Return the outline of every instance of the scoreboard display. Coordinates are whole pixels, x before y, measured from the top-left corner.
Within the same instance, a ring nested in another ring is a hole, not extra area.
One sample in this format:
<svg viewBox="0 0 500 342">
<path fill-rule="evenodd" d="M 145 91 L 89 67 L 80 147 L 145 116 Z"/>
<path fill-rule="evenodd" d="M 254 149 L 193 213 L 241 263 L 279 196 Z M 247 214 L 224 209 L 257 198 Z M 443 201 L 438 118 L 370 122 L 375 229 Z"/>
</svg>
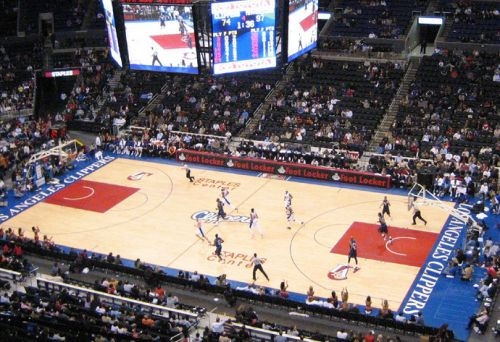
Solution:
<svg viewBox="0 0 500 342">
<path fill-rule="evenodd" d="M 233 1 L 212 3 L 211 8 L 213 32 L 213 52 L 214 74 L 221 74 L 276 67 L 275 36 L 275 23 L 276 9 L 275 0 L 243 0 L 241 1 Z"/>
</svg>

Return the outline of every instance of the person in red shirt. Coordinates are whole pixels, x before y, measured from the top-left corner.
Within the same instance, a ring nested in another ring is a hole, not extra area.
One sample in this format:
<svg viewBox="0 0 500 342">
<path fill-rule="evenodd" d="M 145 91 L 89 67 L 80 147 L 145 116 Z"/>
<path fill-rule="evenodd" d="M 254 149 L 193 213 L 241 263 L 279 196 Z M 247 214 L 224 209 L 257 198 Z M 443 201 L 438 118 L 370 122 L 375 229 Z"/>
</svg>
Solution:
<svg viewBox="0 0 500 342">
<path fill-rule="evenodd" d="M 148 316 L 144 316 L 144 318 L 142 320 L 142 325 L 148 327 L 153 327 L 155 323 L 155 321 Z"/>
<path fill-rule="evenodd" d="M 487 271 L 488 275 L 490 275 L 493 279 L 497 278 L 498 274 L 496 269 L 492 266 L 488 266 L 490 267 L 487 267 Z"/>
<path fill-rule="evenodd" d="M 364 341 L 367 342 L 375 342 L 375 338 L 374 331 L 372 330 L 368 332 L 364 337 Z"/>
<path fill-rule="evenodd" d="M 163 300 L 165 296 L 165 292 L 163 288 L 160 286 L 158 286 L 154 291 L 158 297 L 158 300 L 161 301 Z"/>
<path fill-rule="evenodd" d="M 21 258 L 23 254 L 23 250 L 22 250 L 21 246 L 17 245 L 15 245 L 14 250 L 14 255 L 19 258 Z"/>
</svg>

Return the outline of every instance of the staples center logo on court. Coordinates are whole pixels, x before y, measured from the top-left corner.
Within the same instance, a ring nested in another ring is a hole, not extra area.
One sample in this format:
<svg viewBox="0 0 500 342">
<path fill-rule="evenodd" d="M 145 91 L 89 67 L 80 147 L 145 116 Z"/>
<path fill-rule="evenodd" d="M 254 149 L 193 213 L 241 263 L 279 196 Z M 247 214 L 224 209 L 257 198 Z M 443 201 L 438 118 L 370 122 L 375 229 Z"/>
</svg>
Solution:
<svg viewBox="0 0 500 342">
<path fill-rule="evenodd" d="M 217 222 L 217 214 L 216 212 L 206 211 L 199 211 L 195 213 L 190 217 L 194 220 L 198 219 L 206 222 L 207 223 L 213 223 Z M 250 223 L 250 217 L 241 215 L 227 215 L 224 220 L 224 221 L 231 222 Z"/>
<path fill-rule="evenodd" d="M 336 267 L 329 271 L 327 275 L 329 279 L 336 280 L 343 280 L 347 279 L 347 277 L 350 266 L 345 264 L 340 264 L 336 266 Z"/>
<path fill-rule="evenodd" d="M 128 176 L 127 179 L 133 181 L 138 181 L 142 179 L 143 177 L 147 177 L 153 175 L 152 173 L 146 172 L 141 171 Z"/>
</svg>

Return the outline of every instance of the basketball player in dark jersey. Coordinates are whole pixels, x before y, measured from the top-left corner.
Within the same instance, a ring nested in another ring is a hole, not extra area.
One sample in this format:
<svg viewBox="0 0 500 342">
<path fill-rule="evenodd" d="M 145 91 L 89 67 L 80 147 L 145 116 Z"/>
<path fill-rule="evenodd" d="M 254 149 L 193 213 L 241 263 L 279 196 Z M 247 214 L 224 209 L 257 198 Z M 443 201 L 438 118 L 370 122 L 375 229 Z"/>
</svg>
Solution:
<svg viewBox="0 0 500 342">
<path fill-rule="evenodd" d="M 287 229 L 291 229 L 291 224 L 292 222 L 299 223 L 296 219 L 294 213 L 293 209 L 292 209 L 291 205 L 287 205 L 285 209 L 285 212 L 288 223 Z M 304 225 L 304 223 L 302 220 L 299 224 Z"/>
<path fill-rule="evenodd" d="M 224 210 L 224 203 L 218 198 L 216 199 L 217 207 L 217 220 L 216 225 L 218 225 L 221 218 L 224 220 L 226 216 L 226 214 Z"/>
<path fill-rule="evenodd" d="M 179 15 L 177 18 L 178 23 L 179 25 L 179 29 L 181 36 L 184 36 L 187 32 L 186 26 L 182 17 Z"/>
<path fill-rule="evenodd" d="M 222 248 L 222 244 L 224 241 L 223 239 L 218 236 L 218 234 L 215 234 L 214 244 L 212 244 L 216 247 L 215 252 L 215 254 L 219 259 L 220 262 L 222 259 L 221 254 Z"/>
<path fill-rule="evenodd" d="M 354 268 L 354 272 L 357 272 L 355 271 L 359 270 L 357 256 L 357 244 L 354 238 L 352 236 L 349 242 L 349 246 L 348 263 L 349 266 L 350 262 L 350 261 L 352 257 L 355 261 L 356 265 Z"/>
<path fill-rule="evenodd" d="M 166 19 L 164 14 L 162 14 L 164 13 L 160 14 L 159 18 L 160 22 L 160 28 L 164 28 L 166 25 L 165 26 L 165 21 Z"/>
<path fill-rule="evenodd" d="M 382 215 L 383 215 L 387 214 L 390 218 L 391 217 L 390 212 L 390 203 L 387 198 L 387 196 L 384 196 L 384 199 L 380 206 L 380 207 L 384 208 L 382 210 Z"/>
<path fill-rule="evenodd" d="M 193 45 L 193 43 L 191 37 L 189 33 L 186 33 L 185 36 L 185 40 L 187 45 L 189 49 L 192 49 Z"/>
<path fill-rule="evenodd" d="M 385 242 L 388 238 L 388 243 L 389 245 L 392 244 L 392 238 L 389 234 L 388 231 L 388 227 L 385 220 L 384 216 L 382 213 L 378 213 L 378 220 L 380 224 L 379 229 L 378 229 L 382 236 Z"/>
</svg>

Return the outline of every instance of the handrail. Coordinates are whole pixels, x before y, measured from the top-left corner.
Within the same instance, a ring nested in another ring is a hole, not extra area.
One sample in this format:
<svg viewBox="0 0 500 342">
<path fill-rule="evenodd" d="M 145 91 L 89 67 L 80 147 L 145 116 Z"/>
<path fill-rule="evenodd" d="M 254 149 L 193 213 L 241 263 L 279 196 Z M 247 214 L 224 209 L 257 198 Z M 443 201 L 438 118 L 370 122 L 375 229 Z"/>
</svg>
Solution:
<svg viewBox="0 0 500 342">
<path fill-rule="evenodd" d="M 22 274 L 19 272 L 6 269 L 2 268 L 0 268 L 0 277 L 4 275 L 7 275 L 10 279 L 11 280 L 16 280 L 22 278 Z M 7 278 L 6 276 L 5 278 Z"/>
<path fill-rule="evenodd" d="M 434 163 L 434 160 L 415 157 L 397 156 L 395 156 L 391 154 L 382 154 L 370 152 L 366 152 L 365 151 L 364 156 L 370 157 L 372 156 L 383 157 L 387 157 L 387 156 L 394 159 L 394 158 L 399 157 L 405 160 L 419 160 L 421 161 Z M 500 167 L 495 166 L 494 168 L 498 170 L 500 170 Z M 499 175 L 499 180 L 500 178 L 500 173 Z"/>
<path fill-rule="evenodd" d="M 169 133 L 174 134 L 188 135 L 209 138 L 224 140 L 228 140 L 229 139 L 225 136 L 221 136 L 206 134 L 195 133 L 178 131 L 172 131 L 169 131 Z M 138 130 L 145 131 L 151 129 L 147 127 L 136 126 L 130 125 L 127 130 Z"/>
<path fill-rule="evenodd" d="M 383 158 L 388 157 L 395 159 L 397 157 L 401 158 L 405 160 L 418 160 L 428 162 L 435 162 L 431 159 L 426 159 L 415 157 L 397 156 L 395 156 L 391 154 L 384 154 L 369 152 L 365 152 L 365 156 L 372 157 L 370 156 L 385 157 Z"/>
<path fill-rule="evenodd" d="M 241 328 L 245 327 L 246 330 L 250 332 L 254 332 L 267 335 L 274 336 L 278 336 L 279 334 L 278 332 L 270 330 L 254 327 L 235 322 L 230 322 L 228 321 L 224 324 L 232 327 Z M 301 340 L 301 338 L 293 335 L 285 334 L 281 334 L 289 340 Z M 317 340 L 315 340 L 306 338 L 302 341 L 317 342 Z"/>
<path fill-rule="evenodd" d="M 193 318 L 198 318 L 198 314 L 193 313 L 188 311 L 171 308 L 154 304 L 144 302 L 120 296 L 109 294 L 91 289 L 73 285 L 54 281 L 38 277 L 37 278 L 37 284 L 43 284 L 44 283 L 50 285 L 54 288 L 66 288 L 74 290 L 80 292 L 84 292 L 93 294 L 101 297 L 124 302 L 132 304 L 139 305 L 147 307 L 161 311 L 165 311 L 186 316 Z"/>
<path fill-rule="evenodd" d="M 25 116 L 29 116 L 33 115 L 34 109 L 35 108 L 27 108 L 18 110 L 17 109 L 11 110 L 4 112 L 0 112 L 0 119 L 13 118 L 21 117 Z"/>
<path fill-rule="evenodd" d="M 225 136 L 221 136 L 206 134 L 192 133 L 188 132 L 174 131 L 170 131 L 171 134 L 176 134 L 187 135 L 198 136 L 208 138 L 219 139 L 223 140 L 227 140 L 229 139 Z"/>
<path fill-rule="evenodd" d="M 257 140 L 248 139 L 239 137 L 235 137 L 232 141 L 241 144 L 241 142 L 251 142 L 258 147 L 258 145 L 267 146 L 273 144 L 277 146 L 281 149 L 287 149 L 287 146 L 301 147 L 310 148 L 312 153 L 317 151 L 312 151 L 313 148 L 319 150 L 319 152 L 324 152 L 325 150 L 329 152 L 341 153 L 345 153 L 349 154 L 353 158 L 359 158 L 359 151 L 354 151 L 343 149 L 336 148 L 320 147 L 307 144 L 294 143 L 284 142 L 275 142 L 277 143 L 272 142 Z M 282 143 L 286 146 L 281 147 Z"/>
</svg>

